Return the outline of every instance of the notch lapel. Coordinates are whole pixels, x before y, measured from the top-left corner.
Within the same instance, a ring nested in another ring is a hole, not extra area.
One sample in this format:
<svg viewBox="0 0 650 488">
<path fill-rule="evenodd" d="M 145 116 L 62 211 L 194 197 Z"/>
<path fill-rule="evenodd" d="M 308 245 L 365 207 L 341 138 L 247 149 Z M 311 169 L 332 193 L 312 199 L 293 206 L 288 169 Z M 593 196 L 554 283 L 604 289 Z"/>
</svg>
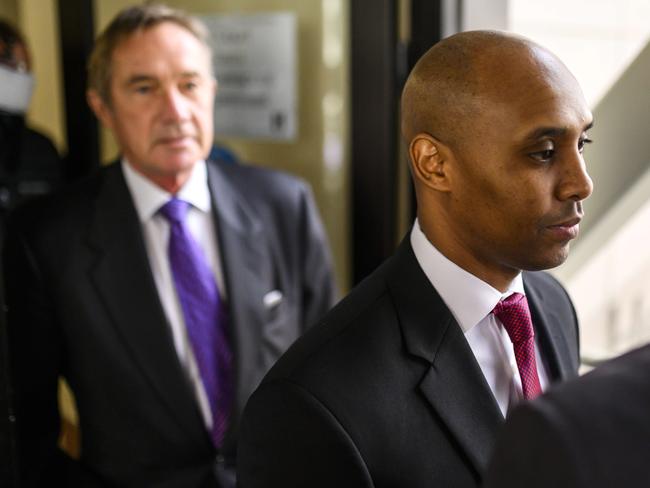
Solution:
<svg viewBox="0 0 650 488">
<path fill-rule="evenodd" d="M 217 230 L 222 268 L 224 272 L 230 316 L 230 335 L 234 351 L 236 382 L 236 407 L 233 411 L 234 418 L 230 425 L 237 425 L 237 417 L 243 409 L 251 388 L 258 383 L 257 369 L 262 332 L 266 311 L 263 306 L 264 295 L 269 291 L 269 283 L 273 274 L 273 261 L 269 255 L 262 224 L 233 182 L 224 175 L 223 170 L 213 163 L 207 163 L 208 178 Z"/>
<path fill-rule="evenodd" d="M 402 243 L 395 256 L 392 269 L 389 273 L 387 285 L 394 300 L 407 349 L 411 354 L 429 362 L 430 366 L 418 387 L 462 448 L 473 467 L 479 474 L 485 469 L 499 429 L 504 420 L 497 403 L 464 336 L 460 327 L 443 301 L 420 268 L 407 237 Z"/>
<path fill-rule="evenodd" d="M 524 272 L 524 285 L 530 308 L 534 328 L 539 337 L 539 341 L 552 377 L 554 381 L 563 381 L 576 376 L 575 369 L 570 360 L 572 356 L 565 332 L 567 326 L 562 324 L 561 320 L 552 304 L 546 304 L 544 295 L 537 290 L 528 278 L 531 276 Z"/>
<path fill-rule="evenodd" d="M 141 226 L 119 164 L 105 171 L 105 179 L 97 197 L 94 218 L 88 237 L 89 246 L 96 251 L 97 258 L 90 272 L 91 281 L 134 362 L 151 385 L 161 402 L 184 431 L 209 440 L 192 390 L 185 376 L 174 348 L 173 341 L 151 272 L 142 234 Z"/>
</svg>

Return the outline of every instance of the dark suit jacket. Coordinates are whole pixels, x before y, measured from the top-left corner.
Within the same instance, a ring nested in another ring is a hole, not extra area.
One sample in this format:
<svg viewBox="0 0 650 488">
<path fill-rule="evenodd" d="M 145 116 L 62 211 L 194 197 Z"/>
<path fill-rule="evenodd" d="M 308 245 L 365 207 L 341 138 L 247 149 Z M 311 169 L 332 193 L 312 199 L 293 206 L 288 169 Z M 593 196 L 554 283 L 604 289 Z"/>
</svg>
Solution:
<svg viewBox="0 0 650 488">
<path fill-rule="evenodd" d="M 650 486 L 650 346 L 645 346 L 602 365 L 583 377 L 559 386 L 534 402 L 516 409 L 508 421 L 495 450 L 495 455 L 486 478 L 486 487 L 503 488 L 517 487 L 600 488 L 620 487 L 631 488 L 646 488 Z"/>
<path fill-rule="evenodd" d="M 4 239 L 5 223 L 8 213 L 18 205 L 30 199 L 53 191 L 61 186 L 64 180 L 63 164 L 51 140 L 44 135 L 26 126 L 23 116 L 0 111 L 0 246 Z M 10 392 L 7 373 L 8 361 L 6 351 L 6 330 L 3 316 L 0 319 L 0 487 L 13 486 L 14 468 L 13 424 L 10 420 L 13 416 L 9 404 Z M 0 295 L 4 296 L 2 280 L 0 280 Z M 0 315 L 5 314 L 3 309 Z"/>
<path fill-rule="evenodd" d="M 213 471 L 234 470 L 239 415 L 248 397 L 277 358 L 303 332 L 303 328 L 327 311 L 334 299 L 334 288 L 325 236 L 309 190 L 302 182 L 285 174 L 242 165 L 208 164 L 208 176 L 227 290 L 236 373 L 236 404 L 222 452 L 213 449 L 188 380 L 180 366 L 148 263 L 140 224 L 119 164 L 110 166 L 64 194 L 28 206 L 14 216 L 8 237 L 5 256 L 9 312 L 9 345 L 15 390 L 20 464 L 25 478 L 50 486 L 61 467 L 55 446 L 59 430 L 57 402 L 57 376 L 64 375 L 76 396 L 81 432 L 81 460 L 84 476 L 116 486 L 204 487 L 216 485 Z M 263 305 L 264 294 L 279 289 L 285 298 L 271 310 Z"/>
<path fill-rule="evenodd" d="M 383 264 L 304 336 L 277 362 L 248 402 L 241 425 L 238 464 L 238 481 L 241 488 L 276 487 L 477 487 L 504 417 L 457 322 L 419 267 L 407 237 L 393 257 Z M 524 282 L 537 334 L 553 380 L 574 376 L 578 365 L 577 328 L 575 313 L 565 292 L 549 275 L 538 273 L 525 273 Z"/>
</svg>

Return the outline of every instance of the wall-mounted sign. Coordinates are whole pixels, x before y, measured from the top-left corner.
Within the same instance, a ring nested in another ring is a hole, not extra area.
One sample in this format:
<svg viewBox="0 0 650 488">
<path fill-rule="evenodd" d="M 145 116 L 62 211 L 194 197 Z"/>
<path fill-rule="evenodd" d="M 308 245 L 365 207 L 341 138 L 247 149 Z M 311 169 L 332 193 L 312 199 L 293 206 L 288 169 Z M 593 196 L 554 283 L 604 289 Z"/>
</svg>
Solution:
<svg viewBox="0 0 650 488">
<path fill-rule="evenodd" d="M 212 15 L 201 17 L 211 32 L 211 41 L 214 54 L 214 64 L 218 85 L 215 107 L 215 135 L 222 136 L 290 140 L 296 138 L 297 118 L 296 103 L 297 99 L 296 76 L 296 14 L 284 13 Z"/>
</svg>

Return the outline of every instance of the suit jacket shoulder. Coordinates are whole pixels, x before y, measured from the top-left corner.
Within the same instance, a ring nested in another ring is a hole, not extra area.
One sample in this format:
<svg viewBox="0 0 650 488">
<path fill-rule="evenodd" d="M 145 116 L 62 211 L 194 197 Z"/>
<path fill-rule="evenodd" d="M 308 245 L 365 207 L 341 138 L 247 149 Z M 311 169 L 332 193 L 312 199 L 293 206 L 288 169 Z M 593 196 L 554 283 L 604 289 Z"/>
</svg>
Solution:
<svg viewBox="0 0 650 488">
<path fill-rule="evenodd" d="M 500 425 L 500 414 L 458 325 L 419 267 L 407 240 L 391 258 L 361 283 L 317 324 L 294 344 L 268 374 L 247 405 L 243 421 L 238 464 L 239 480 L 243 488 L 262 486 L 334 486 L 342 480 L 355 480 L 354 486 L 429 486 L 434 479 L 442 486 L 477 486 L 482 453 L 488 452 L 490 431 Z M 447 394 L 455 388 L 463 391 L 456 403 Z"/>
<path fill-rule="evenodd" d="M 330 357 L 330 353 L 338 348 L 337 337 L 348 335 L 352 329 L 365 329 L 362 333 L 372 335 L 372 327 L 374 314 L 382 314 L 386 310 L 379 310 L 382 304 L 390 306 L 390 297 L 384 279 L 386 264 L 363 281 L 348 295 L 344 298 L 321 320 L 306 334 L 297 341 L 282 357 L 265 377 L 265 381 L 272 381 L 277 378 L 291 378 L 295 379 L 303 374 L 302 369 L 305 365 L 323 360 L 327 362 L 331 361 L 335 363 L 339 362 L 339 354 Z"/>
<path fill-rule="evenodd" d="M 86 230 L 91 227 L 94 217 L 96 198 L 107 186 L 112 200 L 121 203 L 111 206 L 117 214 L 115 220 L 131 221 L 135 220 L 135 210 L 131 211 L 132 215 L 126 215 L 130 196 L 123 181 L 123 177 L 119 165 L 111 165 L 97 170 L 87 177 L 53 193 L 32 199 L 15 209 L 10 215 L 7 225 L 7 240 L 3 252 L 5 261 L 10 263 L 17 246 L 27 243 L 32 252 L 49 256 L 57 256 L 56 263 L 65 263 L 67 258 L 73 259 L 77 244 L 81 244 L 87 237 Z"/>
<path fill-rule="evenodd" d="M 105 180 L 118 180 L 122 178 L 121 171 L 116 165 L 110 165 L 96 170 L 90 175 L 61 189 L 56 192 L 33 199 L 16 208 L 12 213 L 9 220 L 9 225 L 13 228 L 32 233 L 50 232 L 67 221 L 74 221 L 89 215 L 91 207 L 89 205 L 103 186 Z"/>
<path fill-rule="evenodd" d="M 272 239 L 277 238 L 280 248 L 288 251 L 294 256 L 302 258 L 303 266 L 307 269 L 316 269 L 320 260 L 326 269 L 331 269 L 331 258 L 323 225 L 309 185 L 299 178 L 281 171 L 241 164 L 231 164 L 220 162 L 209 162 L 212 183 L 222 181 L 248 211 L 255 221 L 264 228 L 267 235 Z M 218 196 L 219 190 L 214 188 L 217 207 L 221 207 L 223 212 L 230 213 Z M 323 290 L 334 297 L 335 290 Z M 321 281 L 321 277 L 316 276 L 315 281 Z"/>
<path fill-rule="evenodd" d="M 285 200 L 290 200 L 292 195 L 309 190 L 305 181 L 291 174 L 278 170 L 245 164 L 237 164 L 209 161 L 207 165 L 216 169 L 233 185 L 239 189 L 253 202 L 279 202 Z"/>
<path fill-rule="evenodd" d="M 650 384 L 647 379 L 650 368 L 650 346 L 645 346 L 604 364 L 582 377 L 559 385 L 534 402 L 519 407 L 508 421 L 500 439 L 487 478 L 486 488 L 527 486 L 532 488 L 550 486 L 584 488 L 594 488 L 616 486 L 645 487 L 650 485 L 650 472 L 646 466 L 650 449 L 650 424 L 647 413 L 650 408 Z"/>
</svg>

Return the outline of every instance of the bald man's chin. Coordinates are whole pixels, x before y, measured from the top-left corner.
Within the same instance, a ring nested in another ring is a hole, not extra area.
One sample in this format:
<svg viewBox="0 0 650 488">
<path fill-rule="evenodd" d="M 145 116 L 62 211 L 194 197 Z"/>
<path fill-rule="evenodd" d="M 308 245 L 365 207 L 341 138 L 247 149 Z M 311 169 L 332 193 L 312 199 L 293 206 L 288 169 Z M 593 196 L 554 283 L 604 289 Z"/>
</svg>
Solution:
<svg viewBox="0 0 650 488">
<path fill-rule="evenodd" d="M 534 261 L 529 261 L 523 265 L 520 269 L 527 271 L 541 271 L 555 268 L 563 264 L 567 259 L 569 255 L 570 244 L 567 243 L 538 260 Z"/>
</svg>

